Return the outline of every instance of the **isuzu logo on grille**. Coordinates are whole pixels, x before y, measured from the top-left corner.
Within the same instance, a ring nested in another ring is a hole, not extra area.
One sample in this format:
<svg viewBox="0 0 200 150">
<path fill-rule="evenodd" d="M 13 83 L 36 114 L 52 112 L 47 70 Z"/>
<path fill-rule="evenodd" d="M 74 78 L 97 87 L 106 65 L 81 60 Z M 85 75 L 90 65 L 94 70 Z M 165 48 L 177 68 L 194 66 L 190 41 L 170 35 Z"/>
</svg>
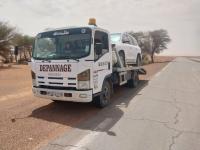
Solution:
<svg viewBox="0 0 200 150">
<path fill-rule="evenodd" d="M 65 65 L 67 64 L 64 65 L 60 64 L 52 65 L 48 65 L 44 64 L 46 65 L 40 65 L 40 71 L 47 72 L 71 72 L 71 64 Z"/>
</svg>

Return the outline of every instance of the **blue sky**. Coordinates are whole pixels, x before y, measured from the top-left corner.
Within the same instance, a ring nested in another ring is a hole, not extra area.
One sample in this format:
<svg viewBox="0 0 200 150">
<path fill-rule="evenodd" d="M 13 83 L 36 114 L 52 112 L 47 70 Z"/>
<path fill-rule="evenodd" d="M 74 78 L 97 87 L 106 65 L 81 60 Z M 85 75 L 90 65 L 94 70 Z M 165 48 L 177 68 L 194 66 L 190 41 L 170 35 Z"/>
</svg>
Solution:
<svg viewBox="0 0 200 150">
<path fill-rule="evenodd" d="M 77 25 L 86 25 L 89 17 L 96 17 L 98 25 L 109 30 L 111 32 L 121 32 L 133 30 L 134 31 L 144 31 L 158 29 L 162 28 L 167 29 L 173 41 L 169 44 L 169 49 L 164 52 L 163 55 L 200 55 L 200 0 L 128 0 L 77 0 L 8 0 L 0 0 L 0 20 L 7 21 L 12 25 L 16 25 L 23 34 L 35 35 L 46 28 L 60 27 Z"/>
</svg>

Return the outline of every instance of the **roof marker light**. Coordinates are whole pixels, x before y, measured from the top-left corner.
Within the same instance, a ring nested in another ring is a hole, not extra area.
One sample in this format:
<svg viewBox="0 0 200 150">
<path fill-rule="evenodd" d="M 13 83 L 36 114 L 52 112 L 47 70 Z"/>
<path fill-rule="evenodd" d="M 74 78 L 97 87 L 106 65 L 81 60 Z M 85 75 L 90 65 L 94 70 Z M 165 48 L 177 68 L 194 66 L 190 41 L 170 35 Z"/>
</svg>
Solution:
<svg viewBox="0 0 200 150">
<path fill-rule="evenodd" d="M 89 21 L 88 25 L 92 25 L 97 26 L 96 23 L 96 19 L 94 18 L 90 18 Z"/>
</svg>

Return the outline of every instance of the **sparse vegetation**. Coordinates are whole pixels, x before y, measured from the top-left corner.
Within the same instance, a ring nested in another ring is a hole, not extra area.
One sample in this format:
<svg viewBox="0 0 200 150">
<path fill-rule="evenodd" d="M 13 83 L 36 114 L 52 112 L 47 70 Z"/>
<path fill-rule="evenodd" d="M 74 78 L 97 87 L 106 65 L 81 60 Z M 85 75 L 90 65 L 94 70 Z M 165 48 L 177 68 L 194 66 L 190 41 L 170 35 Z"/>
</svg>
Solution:
<svg viewBox="0 0 200 150">
<path fill-rule="evenodd" d="M 16 34 L 13 41 L 14 41 L 15 46 L 18 46 L 18 52 L 19 58 L 19 62 L 27 61 L 31 56 L 32 52 L 32 45 L 34 41 L 34 38 L 30 36 L 26 35 L 24 35 L 17 33 L 19 34 Z"/>
<path fill-rule="evenodd" d="M 130 34 L 136 38 L 140 47 L 141 47 L 142 51 L 143 54 L 151 56 L 151 62 L 154 63 L 154 54 L 156 53 L 158 54 L 164 50 L 168 48 L 167 47 L 168 44 L 171 40 L 168 34 L 167 30 L 163 29 L 159 29 L 159 30 L 150 31 L 146 32 L 130 32 Z"/>
<path fill-rule="evenodd" d="M 9 58 L 8 57 L 11 51 L 10 52 L 11 47 L 10 47 L 12 44 L 12 40 L 14 37 L 16 29 L 8 24 L 9 23 L 4 22 L 0 22 L 0 56 L 2 57 L 5 62 L 9 61 Z"/>
<path fill-rule="evenodd" d="M 6 22 L 0 22 L 0 57 L 5 63 L 12 62 L 13 60 L 14 51 L 13 51 L 15 46 L 18 46 L 19 48 L 19 61 L 23 60 L 27 60 L 31 57 L 32 45 L 34 38 L 30 36 L 21 34 L 22 33 L 17 32 L 16 27 L 14 27 L 10 25 Z"/>
<path fill-rule="evenodd" d="M 145 65 L 149 64 L 151 62 L 150 55 L 146 54 L 143 54 L 142 57 L 142 64 Z"/>
</svg>

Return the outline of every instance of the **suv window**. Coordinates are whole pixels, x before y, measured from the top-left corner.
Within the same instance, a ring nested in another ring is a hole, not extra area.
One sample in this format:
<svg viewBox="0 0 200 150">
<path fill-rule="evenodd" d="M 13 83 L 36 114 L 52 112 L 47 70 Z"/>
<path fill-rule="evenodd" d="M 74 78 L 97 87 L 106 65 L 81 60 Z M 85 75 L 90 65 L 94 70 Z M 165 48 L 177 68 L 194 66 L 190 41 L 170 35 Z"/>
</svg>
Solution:
<svg viewBox="0 0 200 150">
<path fill-rule="evenodd" d="M 138 45 L 137 41 L 133 36 L 132 38 L 134 41 L 134 45 L 138 46 L 136 45 Z"/>
<path fill-rule="evenodd" d="M 130 39 L 129 39 L 127 34 L 123 34 L 122 39 L 122 43 L 125 43 L 130 44 Z"/>
<path fill-rule="evenodd" d="M 97 43 L 102 43 L 102 53 L 98 55 L 97 56 L 96 49 L 94 49 L 94 59 L 96 60 L 103 56 L 105 53 L 109 52 L 109 47 L 108 38 L 108 34 L 104 32 L 100 31 L 96 31 L 95 33 L 94 40 L 94 45 Z"/>
<path fill-rule="evenodd" d="M 131 45 L 135 45 L 135 43 L 132 37 L 133 36 L 128 35 L 128 39 L 129 39 Z"/>
<path fill-rule="evenodd" d="M 137 44 L 138 46 L 137 41 L 133 36 L 129 35 L 129 40 L 130 38 L 131 45 L 133 45 L 137 46 Z"/>
<path fill-rule="evenodd" d="M 121 42 L 121 34 L 119 33 L 115 33 L 111 34 L 111 42 L 113 43 L 117 43 Z"/>
</svg>

